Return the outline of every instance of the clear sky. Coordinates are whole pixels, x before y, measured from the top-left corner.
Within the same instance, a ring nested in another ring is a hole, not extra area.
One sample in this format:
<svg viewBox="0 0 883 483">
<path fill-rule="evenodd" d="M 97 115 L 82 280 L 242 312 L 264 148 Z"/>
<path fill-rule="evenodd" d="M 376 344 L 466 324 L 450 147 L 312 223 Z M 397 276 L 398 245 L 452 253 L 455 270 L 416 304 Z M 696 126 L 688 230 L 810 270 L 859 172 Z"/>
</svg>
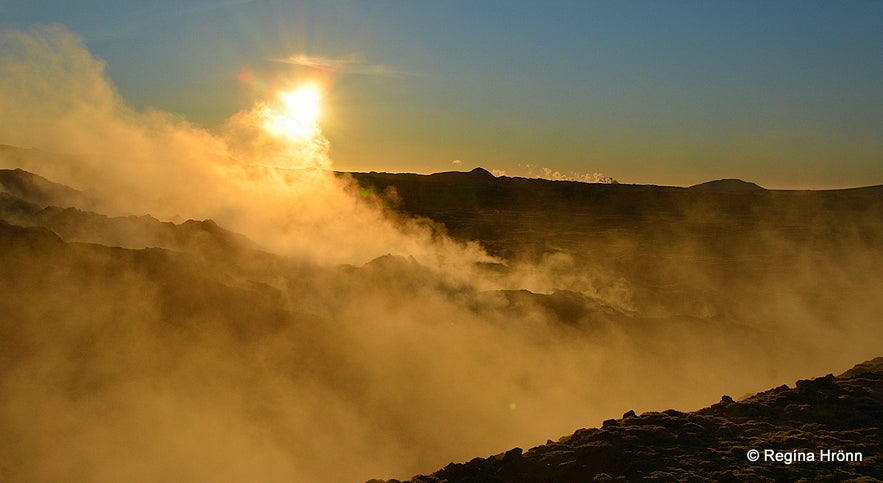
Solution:
<svg viewBox="0 0 883 483">
<path fill-rule="evenodd" d="M 107 63 L 107 73 L 121 95 L 137 109 L 155 108 L 180 114 L 213 130 L 273 87 L 319 76 L 325 85 L 322 124 L 337 169 L 424 172 L 483 167 L 525 176 L 529 165 L 569 173 L 601 172 L 622 182 L 686 185 L 717 178 L 738 177 L 769 187 L 830 187 L 883 184 L 883 1 L 870 1 L 419 1 L 301 2 L 274 0 L 20 0 L 0 0 L 0 28 L 26 28 L 33 24 L 60 23 L 83 37 L 93 55 Z"/>
</svg>

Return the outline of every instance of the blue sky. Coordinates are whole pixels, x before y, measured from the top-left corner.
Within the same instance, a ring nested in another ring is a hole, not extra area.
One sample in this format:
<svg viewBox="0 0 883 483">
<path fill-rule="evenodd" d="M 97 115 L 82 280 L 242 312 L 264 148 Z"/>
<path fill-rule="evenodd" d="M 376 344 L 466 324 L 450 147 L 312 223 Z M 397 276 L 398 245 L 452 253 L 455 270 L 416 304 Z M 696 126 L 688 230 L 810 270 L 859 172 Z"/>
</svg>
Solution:
<svg viewBox="0 0 883 483">
<path fill-rule="evenodd" d="M 326 76 L 328 82 L 322 122 L 337 169 L 430 172 L 479 166 L 522 176 L 529 165 L 568 173 L 601 172 L 625 182 L 684 185 L 724 177 L 738 177 L 773 187 L 851 186 L 883 183 L 883 2 L 735 1 L 606 2 L 600 1 L 288 2 L 265 0 L 106 1 L 0 1 L 0 28 L 19 28 L 57 22 L 83 37 L 92 54 L 107 63 L 107 74 L 122 96 L 137 109 L 154 108 L 177 113 L 212 130 L 263 95 L 256 83 L 286 83 L 312 75 L 312 68 L 278 61 L 299 55 L 335 61 Z M 240 81 L 247 72 L 252 84 Z"/>
</svg>

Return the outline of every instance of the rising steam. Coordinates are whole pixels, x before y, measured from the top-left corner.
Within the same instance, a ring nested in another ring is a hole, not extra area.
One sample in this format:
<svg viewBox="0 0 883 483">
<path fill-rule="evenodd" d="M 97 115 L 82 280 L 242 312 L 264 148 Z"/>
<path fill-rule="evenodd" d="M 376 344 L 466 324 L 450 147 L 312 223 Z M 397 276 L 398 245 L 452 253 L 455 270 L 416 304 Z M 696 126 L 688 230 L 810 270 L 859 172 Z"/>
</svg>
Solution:
<svg viewBox="0 0 883 483">
<path fill-rule="evenodd" d="M 297 91 L 259 102 L 250 109 L 232 116 L 219 136 L 177 117 L 157 111 L 135 112 L 118 96 L 104 74 L 104 65 L 89 54 L 81 38 L 58 25 L 34 28 L 31 32 L 3 32 L 3 60 L 0 83 L 0 105 L 6 117 L 17 121 L 0 125 L 0 137 L 27 146 L 36 146 L 48 151 L 74 155 L 66 165 L 34 166 L 35 171 L 56 181 L 97 192 L 105 202 L 102 211 L 113 214 L 149 214 L 166 219 L 178 216 L 213 219 L 229 228 L 247 234 L 263 246 L 284 254 L 335 263 L 361 263 L 387 253 L 410 255 L 430 264 L 443 257 L 451 263 L 457 254 L 429 253 L 441 245 L 426 242 L 432 234 L 413 225 L 406 235 L 375 211 L 347 194 L 347 186 L 332 175 L 327 143 L 313 115 L 304 117 L 296 110 L 316 107 L 292 105 L 316 93 Z M 476 250 L 471 250 L 469 257 L 484 257 Z"/>
<path fill-rule="evenodd" d="M 853 319 L 823 325 L 789 285 L 774 286 L 783 297 L 756 300 L 757 324 L 676 314 L 642 316 L 628 281 L 584 266 L 562 252 L 497 271 L 485 268 L 497 262 L 474 243 L 457 243 L 429 223 L 397 218 L 332 173 L 327 140 L 309 119 L 293 137 L 266 125 L 279 122 L 279 99 L 267 99 L 231 117 L 220 132 L 211 132 L 174 115 L 158 111 L 136 112 L 121 99 L 80 37 L 57 25 L 3 33 L 0 42 L 0 142 L 59 154 L 20 167 L 95 195 L 98 211 L 112 215 L 152 215 L 162 219 L 211 219 L 276 255 L 250 279 L 225 261 L 195 261 L 168 250 L 128 250 L 57 241 L 44 233 L 44 253 L 34 244 L 8 248 L 24 255 L 3 259 L 0 313 L 11 314 L 0 326 L 0 479 L 14 481 L 363 481 L 373 477 L 404 478 L 459 460 L 535 444 L 633 409 L 694 408 L 715 401 L 723 391 L 760 389 L 842 365 L 873 357 L 878 347 L 865 334 L 880 303 L 867 300 L 849 312 Z M 570 306 L 593 307 L 593 315 L 568 326 L 555 316 Z M 861 284 L 844 277 L 840 286 L 860 295 L 875 293 L 878 277 Z M 879 259 L 878 255 L 864 256 L 823 267 L 832 273 Z M 678 273 L 686 278 L 684 265 L 660 260 Z M 800 283 L 813 282 L 811 266 Z"/>
</svg>

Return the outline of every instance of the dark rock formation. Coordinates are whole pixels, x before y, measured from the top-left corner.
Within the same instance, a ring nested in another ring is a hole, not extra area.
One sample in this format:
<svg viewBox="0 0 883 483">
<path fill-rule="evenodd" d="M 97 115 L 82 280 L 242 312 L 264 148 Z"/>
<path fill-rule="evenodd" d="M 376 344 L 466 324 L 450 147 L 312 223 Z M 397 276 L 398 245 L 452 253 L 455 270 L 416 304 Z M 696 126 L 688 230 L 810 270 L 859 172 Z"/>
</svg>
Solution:
<svg viewBox="0 0 883 483">
<path fill-rule="evenodd" d="M 78 205 L 82 206 L 87 200 L 82 192 L 61 184 L 52 182 L 42 177 L 19 168 L 20 169 L 0 169 L 0 193 L 6 193 L 14 197 L 42 206 L 52 205 L 66 207 Z"/>
<path fill-rule="evenodd" d="M 446 466 L 433 474 L 413 477 L 413 483 L 503 482 L 644 481 L 841 481 L 869 478 L 863 481 L 879 481 L 883 464 L 883 356 L 861 364 L 837 377 L 831 375 L 797 382 L 795 388 L 780 386 L 737 402 L 725 395 L 719 403 L 692 413 L 670 410 L 636 415 L 630 410 L 622 419 L 605 421 L 602 428 L 580 429 L 571 435 L 524 452 L 519 447 L 499 455 Z M 836 454 L 842 450 L 845 459 L 861 459 L 857 461 L 838 461 Z M 758 450 L 758 461 L 749 461 L 750 450 Z M 825 460 L 829 449 L 834 460 Z"/>
</svg>

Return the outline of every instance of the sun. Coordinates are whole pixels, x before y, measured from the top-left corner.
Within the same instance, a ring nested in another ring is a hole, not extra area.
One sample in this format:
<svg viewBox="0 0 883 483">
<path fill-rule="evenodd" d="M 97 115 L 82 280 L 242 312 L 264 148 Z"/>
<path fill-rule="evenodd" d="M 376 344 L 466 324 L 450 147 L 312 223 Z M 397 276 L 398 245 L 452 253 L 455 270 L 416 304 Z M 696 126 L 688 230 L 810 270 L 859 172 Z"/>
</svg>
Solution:
<svg viewBox="0 0 883 483">
<path fill-rule="evenodd" d="M 280 92 L 277 96 L 277 102 L 270 106 L 265 116 L 264 128 L 274 135 L 294 140 L 313 137 L 319 130 L 318 121 L 321 111 L 321 97 L 319 89 L 315 86 L 307 85 L 288 91 Z"/>
<path fill-rule="evenodd" d="M 298 121 L 304 123 L 311 123 L 316 121 L 320 113 L 320 95 L 318 89 L 312 86 L 305 86 L 292 91 L 280 93 L 279 98 L 287 109 L 289 116 Z"/>
</svg>

